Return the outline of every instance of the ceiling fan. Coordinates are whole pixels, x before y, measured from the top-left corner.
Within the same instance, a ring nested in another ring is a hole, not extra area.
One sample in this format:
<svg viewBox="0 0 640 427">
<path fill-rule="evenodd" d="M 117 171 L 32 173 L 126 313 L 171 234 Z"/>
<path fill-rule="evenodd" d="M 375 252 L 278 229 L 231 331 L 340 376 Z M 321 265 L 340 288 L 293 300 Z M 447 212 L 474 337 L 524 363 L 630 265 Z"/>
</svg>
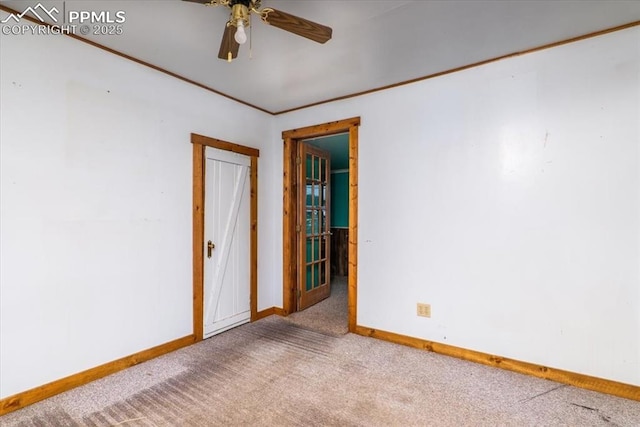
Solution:
<svg viewBox="0 0 640 427">
<path fill-rule="evenodd" d="M 245 28 L 250 27 L 251 12 L 259 15 L 262 21 L 273 26 L 320 43 L 324 43 L 331 39 L 332 33 L 331 28 L 296 16 L 267 7 L 261 9 L 261 0 L 182 0 L 210 6 L 227 6 L 230 10 L 230 18 L 225 27 L 218 57 L 230 62 L 237 57 L 240 45 L 245 43 L 247 39 Z"/>
</svg>

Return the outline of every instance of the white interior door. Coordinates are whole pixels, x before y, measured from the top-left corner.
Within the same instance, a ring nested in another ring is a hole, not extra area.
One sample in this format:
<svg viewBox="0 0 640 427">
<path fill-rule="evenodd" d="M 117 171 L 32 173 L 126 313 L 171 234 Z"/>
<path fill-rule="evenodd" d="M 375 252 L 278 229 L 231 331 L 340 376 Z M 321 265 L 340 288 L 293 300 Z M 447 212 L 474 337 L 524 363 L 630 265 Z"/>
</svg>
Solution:
<svg viewBox="0 0 640 427">
<path fill-rule="evenodd" d="M 232 152 L 206 147 L 205 217 L 204 278 L 204 337 L 206 338 L 246 322 L 250 321 L 250 157 Z"/>
</svg>

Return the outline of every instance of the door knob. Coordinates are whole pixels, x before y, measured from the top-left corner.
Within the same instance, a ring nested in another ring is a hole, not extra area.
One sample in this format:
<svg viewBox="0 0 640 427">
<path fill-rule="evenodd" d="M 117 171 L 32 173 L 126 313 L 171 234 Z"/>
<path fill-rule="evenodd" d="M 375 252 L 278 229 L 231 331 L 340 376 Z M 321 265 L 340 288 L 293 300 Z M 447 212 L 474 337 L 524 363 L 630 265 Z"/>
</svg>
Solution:
<svg viewBox="0 0 640 427">
<path fill-rule="evenodd" d="M 215 247 L 215 243 L 214 245 L 210 239 L 207 244 L 207 257 L 210 258 L 211 258 L 212 254 L 212 251 Z"/>
</svg>

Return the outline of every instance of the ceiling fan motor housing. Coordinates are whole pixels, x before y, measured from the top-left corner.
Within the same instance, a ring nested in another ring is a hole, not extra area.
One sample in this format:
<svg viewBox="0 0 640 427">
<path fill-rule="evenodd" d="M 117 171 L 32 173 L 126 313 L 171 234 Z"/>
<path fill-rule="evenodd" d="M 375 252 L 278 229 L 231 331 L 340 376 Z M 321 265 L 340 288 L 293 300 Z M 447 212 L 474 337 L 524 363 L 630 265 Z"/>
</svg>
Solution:
<svg viewBox="0 0 640 427">
<path fill-rule="evenodd" d="M 250 0 L 230 0 L 228 4 L 232 7 L 238 4 L 246 6 L 248 8 L 250 8 L 254 5 L 252 4 L 257 2 Z"/>
<path fill-rule="evenodd" d="M 237 27 L 239 20 L 241 20 L 246 28 L 250 25 L 250 8 L 253 2 L 250 0 L 231 0 L 229 4 L 231 8 L 231 16 L 230 23 Z"/>
</svg>

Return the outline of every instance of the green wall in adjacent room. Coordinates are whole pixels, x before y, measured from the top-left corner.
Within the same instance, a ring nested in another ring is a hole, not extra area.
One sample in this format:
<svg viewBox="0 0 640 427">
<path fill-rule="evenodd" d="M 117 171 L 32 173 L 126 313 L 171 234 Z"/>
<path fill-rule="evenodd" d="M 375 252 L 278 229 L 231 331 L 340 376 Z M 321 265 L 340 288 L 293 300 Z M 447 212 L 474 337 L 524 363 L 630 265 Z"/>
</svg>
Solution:
<svg viewBox="0 0 640 427">
<path fill-rule="evenodd" d="M 348 227 L 349 221 L 349 175 L 348 171 L 331 173 L 331 227 Z"/>
<path fill-rule="evenodd" d="M 349 217 L 349 172 L 348 174 L 349 160 L 348 150 L 349 142 L 349 134 L 341 134 L 328 137 L 304 141 L 329 153 L 331 158 L 331 199 L 330 220 L 332 228 L 347 228 Z"/>
</svg>

